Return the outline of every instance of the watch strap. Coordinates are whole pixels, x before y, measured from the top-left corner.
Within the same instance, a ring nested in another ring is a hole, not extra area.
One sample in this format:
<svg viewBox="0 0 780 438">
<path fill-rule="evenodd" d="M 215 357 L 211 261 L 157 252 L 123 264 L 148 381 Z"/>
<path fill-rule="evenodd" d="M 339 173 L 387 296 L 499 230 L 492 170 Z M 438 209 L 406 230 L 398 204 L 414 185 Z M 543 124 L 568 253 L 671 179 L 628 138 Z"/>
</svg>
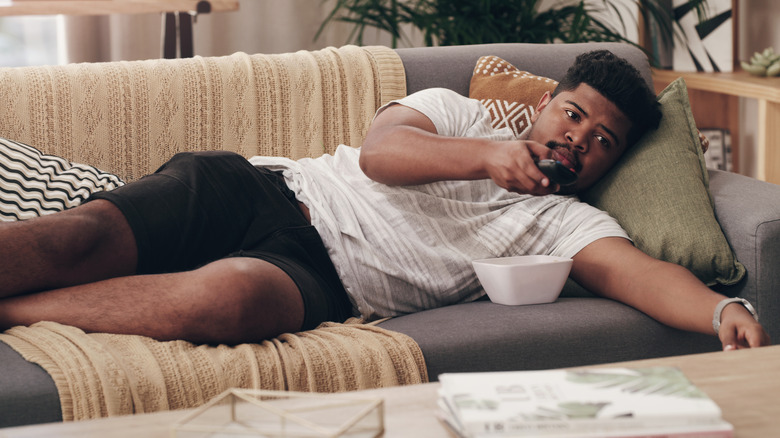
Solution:
<svg viewBox="0 0 780 438">
<path fill-rule="evenodd" d="M 736 297 L 734 298 L 728 298 L 723 300 L 718 303 L 715 309 L 712 322 L 715 333 L 718 335 L 721 321 L 722 312 L 726 305 L 733 303 L 738 303 L 745 307 L 757 322 L 759 318 L 755 309 L 750 303 L 750 302 L 743 298 Z"/>
</svg>

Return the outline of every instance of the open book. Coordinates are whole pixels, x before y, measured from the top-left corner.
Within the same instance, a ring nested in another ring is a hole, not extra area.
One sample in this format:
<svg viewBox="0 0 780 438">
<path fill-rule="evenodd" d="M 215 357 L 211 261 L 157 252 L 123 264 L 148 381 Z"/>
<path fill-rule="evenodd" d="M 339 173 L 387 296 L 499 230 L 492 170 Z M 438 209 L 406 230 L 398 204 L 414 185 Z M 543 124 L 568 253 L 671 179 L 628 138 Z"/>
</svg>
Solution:
<svg viewBox="0 0 780 438">
<path fill-rule="evenodd" d="M 679 369 L 672 367 L 635 368 L 615 368 L 479 373 L 452 373 L 439 375 L 441 385 L 439 403 L 442 418 L 460 435 L 466 437 L 510 436 L 585 437 L 702 437 L 724 438 L 733 436 L 733 427 L 722 419 L 720 409 L 708 396 L 689 381 Z"/>
</svg>

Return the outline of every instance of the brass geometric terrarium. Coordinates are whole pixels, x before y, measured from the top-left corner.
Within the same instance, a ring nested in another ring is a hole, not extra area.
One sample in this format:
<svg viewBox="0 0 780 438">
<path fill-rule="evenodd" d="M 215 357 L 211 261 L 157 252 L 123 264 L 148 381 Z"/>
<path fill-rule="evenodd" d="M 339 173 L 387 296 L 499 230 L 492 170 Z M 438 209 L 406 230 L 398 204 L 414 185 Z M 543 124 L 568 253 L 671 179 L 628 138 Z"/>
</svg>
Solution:
<svg viewBox="0 0 780 438">
<path fill-rule="evenodd" d="M 361 399 L 342 394 L 320 394 L 296 392 L 237 389 L 229 389 L 173 425 L 170 435 L 175 438 L 213 437 L 326 438 L 346 437 L 353 438 L 376 438 L 384 434 L 383 399 Z"/>
</svg>

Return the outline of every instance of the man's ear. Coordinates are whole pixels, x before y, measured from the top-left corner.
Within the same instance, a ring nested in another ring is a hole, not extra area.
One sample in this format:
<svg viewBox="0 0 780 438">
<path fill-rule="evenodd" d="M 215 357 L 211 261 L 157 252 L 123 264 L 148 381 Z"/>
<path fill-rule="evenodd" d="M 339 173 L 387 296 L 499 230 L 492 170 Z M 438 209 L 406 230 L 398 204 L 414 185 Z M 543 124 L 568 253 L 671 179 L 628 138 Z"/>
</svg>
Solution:
<svg viewBox="0 0 780 438">
<path fill-rule="evenodd" d="M 534 113 L 531 118 L 531 124 L 535 123 L 540 113 L 549 103 L 552 99 L 552 94 L 548 91 L 541 96 L 540 100 L 535 109 Z"/>
</svg>

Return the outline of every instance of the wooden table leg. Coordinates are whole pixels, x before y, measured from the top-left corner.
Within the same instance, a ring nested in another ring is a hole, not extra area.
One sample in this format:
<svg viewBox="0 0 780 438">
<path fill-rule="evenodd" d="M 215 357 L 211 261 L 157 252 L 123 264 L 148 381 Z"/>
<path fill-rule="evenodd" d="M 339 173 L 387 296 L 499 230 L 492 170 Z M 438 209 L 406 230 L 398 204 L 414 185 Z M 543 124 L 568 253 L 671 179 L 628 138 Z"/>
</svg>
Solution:
<svg viewBox="0 0 780 438">
<path fill-rule="evenodd" d="M 167 59 L 173 59 L 177 57 L 177 25 L 176 21 L 177 21 L 176 13 L 170 12 L 164 14 L 163 37 L 163 57 Z"/>
<path fill-rule="evenodd" d="M 192 15 L 186 12 L 178 12 L 179 28 L 179 33 L 180 55 L 181 58 L 189 58 L 194 56 L 193 27 L 193 19 Z"/>
<path fill-rule="evenodd" d="M 171 59 L 179 57 L 184 58 L 194 57 L 193 15 L 187 12 L 170 12 L 165 13 L 163 31 L 163 57 L 167 59 Z M 197 13 L 206 13 L 210 11 L 210 4 L 207 2 L 200 2 L 208 7 L 202 8 L 199 6 Z"/>
</svg>

